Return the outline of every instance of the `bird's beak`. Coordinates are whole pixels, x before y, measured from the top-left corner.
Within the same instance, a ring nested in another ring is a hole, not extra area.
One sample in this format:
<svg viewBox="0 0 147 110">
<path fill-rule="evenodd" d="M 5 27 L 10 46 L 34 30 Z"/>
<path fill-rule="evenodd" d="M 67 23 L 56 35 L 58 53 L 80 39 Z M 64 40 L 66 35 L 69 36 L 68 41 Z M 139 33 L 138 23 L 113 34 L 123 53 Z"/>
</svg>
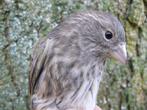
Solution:
<svg viewBox="0 0 147 110">
<path fill-rule="evenodd" d="M 124 64 L 128 63 L 127 62 L 127 58 L 126 45 L 125 43 L 121 43 L 117 45 L 114 49 L 109 52 L 110 56 L 111 57 L 115 59 Z"/>
</svg>

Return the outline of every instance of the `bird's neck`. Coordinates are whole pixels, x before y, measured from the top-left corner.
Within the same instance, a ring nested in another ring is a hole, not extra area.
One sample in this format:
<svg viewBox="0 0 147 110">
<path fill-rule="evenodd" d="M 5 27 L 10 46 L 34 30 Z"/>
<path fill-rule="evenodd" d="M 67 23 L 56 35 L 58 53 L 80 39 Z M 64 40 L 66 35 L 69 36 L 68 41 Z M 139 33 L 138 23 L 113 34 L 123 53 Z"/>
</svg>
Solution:
<svg viewBox="0 0 147 110">
<path fill-rule="evenodd" d="M 106 58 L 104 56 L 98 57 L 100 56 L 96 57 L 94 57 L 90 56 L 92 57 L 88 56 L 84 56 L 86 57 L 79 58 L 81 59 L 80 63 L 83 65 L 81 65 L 84 69 L 85 67 L 85 74 L 93 75 L 93 78 L 99 77 L 99 73 L 100 74 L 104 71 Z"/>
</svg>

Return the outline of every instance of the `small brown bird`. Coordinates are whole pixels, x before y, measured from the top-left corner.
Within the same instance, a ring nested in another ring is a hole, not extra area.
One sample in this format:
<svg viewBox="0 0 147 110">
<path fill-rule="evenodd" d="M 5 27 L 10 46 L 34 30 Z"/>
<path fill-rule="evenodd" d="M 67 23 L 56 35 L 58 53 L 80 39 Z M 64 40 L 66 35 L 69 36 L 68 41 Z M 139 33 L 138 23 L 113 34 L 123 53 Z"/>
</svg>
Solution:
<svg viewBox="0 0 147 110">
<path fill-rule="evenodd" d="M 117 18 L 108 13 L 103 12 L 91 11 L 87 11 L 74 14 L 70 16 L 52 30 L 46 38 L 41 38 L 34 48 L 30 70 L 29 83 L 29 87 L 31 98 L 31 109 L 34 110 L 94 110 L 96 106 L 96 99 L 99 85 L 104 68 L 106 59 L 112 57 L 118 60 L 123 63 L 125 63 L 127 59 L 126 51 L 125 34 L 123 27 Z"/>
</svg>

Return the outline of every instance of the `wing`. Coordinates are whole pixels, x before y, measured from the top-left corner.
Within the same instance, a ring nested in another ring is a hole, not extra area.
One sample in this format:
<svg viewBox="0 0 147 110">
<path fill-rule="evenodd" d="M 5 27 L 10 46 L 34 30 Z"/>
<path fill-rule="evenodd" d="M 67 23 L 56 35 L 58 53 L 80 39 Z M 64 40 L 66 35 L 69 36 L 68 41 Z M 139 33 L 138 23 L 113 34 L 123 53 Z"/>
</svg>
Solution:
<svg viewBox="0 0 147 110">
<path fill-rule="evenodd" d="M 35 91 L 36 87 L 36 86 L 41 75 L 43 71 L 46 59 L 47 59 L 47 55 L 50 49 L 48 48 L 50 48 L 52 43 L 50 43 L 50 39 L 48 38 L 40 38 L 42 39 L 38 39 L 40 40 L 35 44 L 31 58 L 30 68 L 29 77 L 29 92 L 31 96 Z"/>
</svg>

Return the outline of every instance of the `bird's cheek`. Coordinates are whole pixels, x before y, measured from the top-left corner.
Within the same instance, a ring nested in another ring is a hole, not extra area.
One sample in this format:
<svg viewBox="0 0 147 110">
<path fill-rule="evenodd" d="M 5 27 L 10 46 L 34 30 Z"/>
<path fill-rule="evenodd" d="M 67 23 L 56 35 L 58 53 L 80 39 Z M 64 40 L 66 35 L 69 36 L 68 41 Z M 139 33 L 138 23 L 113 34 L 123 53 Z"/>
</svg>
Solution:
<svg viewBox="0 0 147 110">
<path fill-rule="evenodd" d="M 127 60 L 127 55 L 126 48 L 126 44 L 125 43 L 121 43 L 114 48 L 114 49 L 109 52 L 110 56 L 111 57 L 115 59 L 124 64 L 126 64 Z"/>
</svg>

